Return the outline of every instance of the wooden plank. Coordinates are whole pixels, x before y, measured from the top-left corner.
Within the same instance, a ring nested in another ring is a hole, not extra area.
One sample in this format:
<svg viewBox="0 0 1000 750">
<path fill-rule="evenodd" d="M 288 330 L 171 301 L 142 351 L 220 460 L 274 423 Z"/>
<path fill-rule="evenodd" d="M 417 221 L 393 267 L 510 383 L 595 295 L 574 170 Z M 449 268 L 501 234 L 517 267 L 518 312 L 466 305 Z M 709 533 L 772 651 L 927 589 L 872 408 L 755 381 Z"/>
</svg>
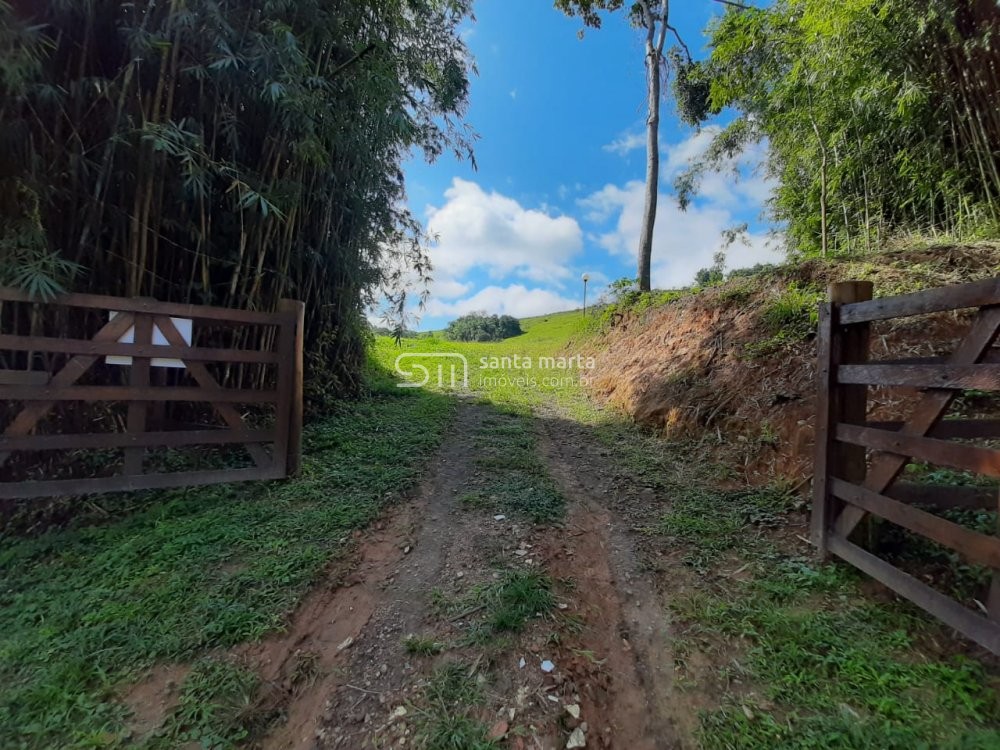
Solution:
<svg viewBox="0 0 1000 750">
<path fill-rule="evenodd" d="M 887 297 L 844 305 L 841 311 L 841 323 L 848 324 L 869 321 L 882 320 L 928 313 L 1000 304 L 1000 276 L 980 281 L 926 290 L 910 294 Z"/>
<path fill-rule="evenodd" d="M 987 596 L 987 616 L 992 622 L 1000 624 L 1000 569 L 994 568 L 992 572 L 990 587 Z M 1000 492 L 997 492 L 993 508 L 997 513 L 997 530 L 1000 534 Z"/>
<path fill-rule="evenodd" d="M 37 424 L 51 409 L 55 404 L 54 400 L 27 405 L 4 430 L 3 435 L 12 437 L 29 434 Z M 69 360 L 58 373 L 54 374 L 49 383 L 49 387 L 69 386 L 81 377 L 97 360 L 97 356 L 87 355 L 77 355 Z M 114 341 L 121 337 L 132 325 L 134 319 L 131 314 L 117 316 L 102 327 L 93 338 L 99 341 Z M 8 386 L 2 386 L 0 390 L 0 399 L 11 399 Z M 9 455 L 0 451 L 0 467 L 4 464 Z"/>
<path fill-rule="evenodd" d="M 147 357 L 135 357 L 130 365 L 129 382 L 129 390 L 140 390 L 150 387 L 150 375 L 151 359 Z M 132 434 L 139 434 L 146 431 L 146 420 L 148 405 L 144 402 L 133 400 L 129 402 L 126 421 L 126 431 Z M 135 314 L 134 339 L 137 344 L 151 344 L 153 333 L 153 321 L 150 315 Z M 124 462 L 124 473 L 130 475 L 143 474 L 144 447 L 133 447 L 125 449 Z"/>
<path fill-rule="evenodd" d="M 831 428 L 838 422 L 865 422 L 867 389 L 859 386 L 836 386 L 835 375 L 837 366 L 846 362 L 863 361 L 867 358 L 869 332 L 867 324 L 846 328 L 839 324 L 839 311 L 842 304 L 871 298 L 872 284 L 868 282 L 842 282 L 831 285 L 829 291 L 830 302 L 820 307 L 820 322 L 817 340 L 817 375 L 818 379 L 817 414 L 816 465 L 814 471 L 814 501 L 811 522 L 811 535 L 822 557 L 826 555 L 824 539 L 836 514 L 838 504 L 829 491 L 828 480 L 831 475 L 860 479 L 865 475 L 865 452 L 836 442 Z"/>
<path fill-rule="evenodd" d="M 248 429 L 239 413 L 236 409 L 226 403 L 213 401 L 213 405 L 216 411 L 231 429 L 238 433 L 243 433 Z M 219 384 L 205 366 L 196 362 L 185 362 L 187 371 L 203 389 L 219 389 Z M 157 317 L 154 322 L 168 342 L 176 346 L 181 346 L 185 344 L 183 337 L 174 325 L 170 317 Z M 246 443 L 245 447 L 259 468 L 272 464 L 272 459 L 260 444 Z M 287 321 L 288 315 L 281 315 L 281 319 Z"/>
<path fill-rule="evenodd" d="M 957 551 L 973 563 L 1000 569 L 1000 539 L 978 533 L 927 512 L 834 477 L 831 482 L 831 492 L 838 498 L 945 546 Z"/>
<path fill-rule="evenodd" d="M 971 389 L 989 391 L 1000 390 L 1000 365 L 986 364 L 964 365 L 841 365 L 837 371 L 837 383 L 926 388 Z"/>
<path fill-rule="evenodd" d="M 1000 655 L 1000 626 L 964 607 L 953 600 L 836 534 L 832 534 L 828 539 L 829 550 L 840 558 L 853 565 L 946 624 L 995 654 Z"/>
<path fill-rule="evenodd" d="M 981 310 L 969 332 L 951 356 L 950 364 L 975 364 L 991 348 L 1000 328 L 1000 307 L 992 307 Z M 911 435 L 923 436 L 933 429 L 952 403 L 955 393 L 946 389 L 926 391 L 918 404 L 899 432 Z M 909 457 L 888 453 L 874 457 L 864 483 L 865 488 L 881 494 L 891 485 L 908 462 Z M 864 511 L 854 507 L 846 507 L 834 524 L 838 534 L 847 538 L 864 515 Z"/>
<path fill-rule="evenodd" d="M 853 425 L 838 424 L 836 428 L 836 438 L 841 441 L 903 456 L 907 456 L 934 464 L 958 469 L 971 471 L 989 476 L 1000 477 L 1000 451 L 983 447 L 881 430 Z"/>
<path fill-rule="evenodd" d="M 121 448 L 134 446 L 149 447 L 178 447 L 198 445 L 237 444 L 256 442 L 265 443 L 275 441 L 274 430 L 250 430 L 237 433 L 228 429 L 208 430 L 182 430 L 162 432 L 145 432 L 140 434 L 120 433 L 87 433 L 25 436 L 21 437 L 0 437 L 0 450 L 13 450 L 31 451 Z"/>
<path fill-rule="evenodd" d="M 283 395 L 283 400 L 279 405 L 279 411 L 287 416 L 282 426 L 287 438 L 285 445 L 281 446 L 286 457 L 286 471 L 288 476 L 294 476 L 299 472 L 301 465 L 301 440 L 304 408 L 303 397 L 303 380 L 304 358 L 303 346 L 304 328 L 304 302 L 284 299 L 279 301 L 278 310 L 295 317 L 295 326 L 283 326 L 280 331 L 281 340 L 282 366 L 286 371 L 283 378 L 279 376 L 279 390 Z"/>
<path fill-rule="evenodd" d="M 125 298 L 92 294 L 65 294 L 43 301 L 48 305 L 58 305 L 112 311 L 132 312 L 237 324 L 272 325 L 280 325 L 282 320 L 279 314 L 273 313 L 179 303 L 171 303 L 138 298 Z M 0 301 L 35 303 L 41 302 L 23 291 L 0 286 Z"/>
<path fill-rule="evenodd" d="M 885 359 L 873 360 L 871 364 L 888 365 L 907 365 L 930 364 L 947 364 L 950 360 L 950 355 L 943 356 L 915 357 L 896 359 Z M 995 348 L 991 348 L 984 353 L 979 362 L 994 364 L 1000 363 L 1000 350 Z"/>
<path fill-rule="evenodd" d="M 278 362 L 278 356 L 274 352 L 234 349 L 202 348 L 185 346 L 128 344 L 115 341 L 104 341 L 43 337 L 0 335 L 0 349 L 73 354 L 89 354 L 105 356 L 158 357 L 200 361 L 271 364 Z"/>
<path fill-rule="evenodd" d="M 180 401 L 222 403 L 273 403 L 278 401 L 278 391 L 262 391 L 251 389 L 205 388 L 192 387 L 74 386 L 50 386 L 41 387 L 13 386 L 4 388 L 3 393 L 6 398 L 17 401 L 138 401 L 155 402 L 159 401 L 176 402 Z"/>
<path fill-rule="evenodd" d="M 897 481 L 885 491 L 885 495 L 901 502 L 924 505 L 938 509 L 995 509 L 997 505 L 999 490 L 995 487 L 940 485 L 922 484 Z"/>
<path fill-rule="evenodd" d="M 937 438 L 982 439 L 1000 437 L 1000 420 L 952 419 L 945 419 L 936 424 L 932 429 L 928 431 L 927 436 Z M 892 431 L 898 431 L 906 423 L 901 421 L 876 421 L 867 423 L 863 426 Z"/>
<path fill-rule="evenodd" d="M 0 483 L 0 499 L 20 499 L 63 496 L 79 496 L 104 493 L 178 487 L 185 487 L 244 481 L 275 479 L 282 475 L 271 466 L 238 469 L 214 470 L 99 478 Z"/>
<path fill-rule="evenodd" d="M 833 437 L 831 426 L 839 420 L 839 414 L 833 414 L 834 367 L 832 359 L 834 325 L 836 311 L 829 302 L 820 305 L 817 338 L 817 383 L 813 496 L 810 524 L 810 535 L 821 556 L 825 557 L 827 553 L 826 540 L 830 522 L 834 516 L 829 489 L 829 475 L 837 445 Z"/>
<path fill-rule="evenodd" d="M 50 374 L 45 371 L 17 370 L 0 370 L 0 385 L 21 385 L 40 386 L 47 385 L 50 379 Z"/>
</svg>

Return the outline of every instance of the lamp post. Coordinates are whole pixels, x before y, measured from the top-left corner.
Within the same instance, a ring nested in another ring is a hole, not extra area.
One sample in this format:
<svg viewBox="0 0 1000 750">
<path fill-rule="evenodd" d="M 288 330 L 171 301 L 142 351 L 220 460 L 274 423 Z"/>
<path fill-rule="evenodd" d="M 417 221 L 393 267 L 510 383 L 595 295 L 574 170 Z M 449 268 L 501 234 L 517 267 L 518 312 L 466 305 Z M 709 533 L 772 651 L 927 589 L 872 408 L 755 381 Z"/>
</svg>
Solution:
<svg viewBox="0 0 1000 750">
<path fill-rule="evenodd" d="M 584 273 L 581 277 L 584 285 L 583 294 L 583 316 L 586 317 L 587 301 L 587 284 L 589 280 L 590 276 L 588 273 Z"/>
</svg>

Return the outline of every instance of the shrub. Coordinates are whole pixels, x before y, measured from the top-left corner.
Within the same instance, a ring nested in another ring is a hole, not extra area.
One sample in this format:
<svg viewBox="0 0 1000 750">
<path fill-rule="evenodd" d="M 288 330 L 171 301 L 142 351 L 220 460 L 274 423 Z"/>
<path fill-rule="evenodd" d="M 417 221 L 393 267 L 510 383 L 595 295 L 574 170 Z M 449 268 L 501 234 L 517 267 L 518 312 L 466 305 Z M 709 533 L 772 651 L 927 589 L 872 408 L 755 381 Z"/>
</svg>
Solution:
<svg viewBox="0 0 1000 750">
<path fill-rule="evenodd" d="M 445 337 L 450 340 L 459 341 L 498 341 L 522 334 L 519 321 L 511 316 L 507 315 L 499 316 L 478 312 L 466 315 L 449 323 L 445 331 Z"/>
</svg>

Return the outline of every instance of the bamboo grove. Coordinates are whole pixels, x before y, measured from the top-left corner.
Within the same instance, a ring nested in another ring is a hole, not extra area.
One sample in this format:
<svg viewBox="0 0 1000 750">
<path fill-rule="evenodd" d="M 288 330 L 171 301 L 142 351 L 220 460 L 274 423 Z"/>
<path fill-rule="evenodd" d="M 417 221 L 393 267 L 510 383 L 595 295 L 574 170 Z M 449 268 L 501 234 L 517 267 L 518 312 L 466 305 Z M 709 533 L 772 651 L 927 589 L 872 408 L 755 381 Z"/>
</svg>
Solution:
<svg viewBox="0 0 1000 750">
<path fill-rule="evenodd" d="M 414 149 L 432 159 L 447 149 L 471 157 L 471 134 L 462 122 L 471 62 L 457 28 L 470 12 L 468 0 L 118 0 L 0 0 L 0 283 L 13 284 L 44 296 L 62 289 L 265 310 L 285 296 L 305 301 L 309 380 L 313 395 L 356 392 L 364 356 L 365 307 L 384 291 L 399 311 L 405 302 L 399 280 L 429 277 L 419 224 L 406 211 L 401 161 Z"/>
<path fill-rule="evenodd" d="M 998 236 L 1000 227 L 1000 13 L 995 0 L 779 0 L 766 8 L 729 7 L 724 16 L 710 28 L 710 58 L 681 70 L 673 83 L 681 115 L 693 123 L 731 107 L 738 117 L 715 138 L 704 159 L 676 181 L 682 205 L 696 195 L 699 176 L 705 168 L 733 163 L 733 156 L 751 143 L 766 141 L 769 147 L 766 168 L 777 185 L 770 207 L 774 218 L 785 226 L 792 253 L 805 256 L 868 252 L 901 235 L 943 235 L 959 240 Z"/>
</svg>

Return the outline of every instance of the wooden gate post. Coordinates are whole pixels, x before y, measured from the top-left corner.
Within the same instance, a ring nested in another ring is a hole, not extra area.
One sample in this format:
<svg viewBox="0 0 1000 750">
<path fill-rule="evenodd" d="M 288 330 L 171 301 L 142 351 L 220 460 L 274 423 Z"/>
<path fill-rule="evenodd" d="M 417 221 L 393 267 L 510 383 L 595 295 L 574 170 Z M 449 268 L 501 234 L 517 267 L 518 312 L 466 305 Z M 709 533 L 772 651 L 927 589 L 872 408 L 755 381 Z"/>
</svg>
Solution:
<svg viewBox="0 0 1000 750">
<path fill-rule="evenodd" d="M 279 368 L 291 368 L 291 394 L 288 424 L 286 470 L 288 476 L 293 476 L 299 472 L 301 465 L 302 435 L 303 421 L 304 335 L 304 302 L 287 299 L 280 299 L 277 308 L 279 312 L 292 314 L 295 318 L 294 331 L 294 339 L 286 345 L 283 341 L 280 347 L 283 357 Z"/>
<path fill-rule="evenodd" d="M 840 324 L 840 305 L 872 300 L 873 283 L 865 281 L 833 282 L 829 288 L 829 301 L 821 305 L 817 341 L 817 393 L 815 438 L 816 452 L 814 471 L 811 535 L 822 557 L 828 557 L 827 533 L 836 515 L 838 502 L 830 493 L 830 478 L 834 476 L 860 484 L 866 475 L 866 456 L 864 447 L 840 443 L 835 438 L 837 423 L 865 424 L 867 409 L 867 385 L 838 385 L 836 368 L 841 364 L 855 364 L 867 361 L 869 341 L 869 326 L 867 322 L 845 326 Z"/>
</svg>

